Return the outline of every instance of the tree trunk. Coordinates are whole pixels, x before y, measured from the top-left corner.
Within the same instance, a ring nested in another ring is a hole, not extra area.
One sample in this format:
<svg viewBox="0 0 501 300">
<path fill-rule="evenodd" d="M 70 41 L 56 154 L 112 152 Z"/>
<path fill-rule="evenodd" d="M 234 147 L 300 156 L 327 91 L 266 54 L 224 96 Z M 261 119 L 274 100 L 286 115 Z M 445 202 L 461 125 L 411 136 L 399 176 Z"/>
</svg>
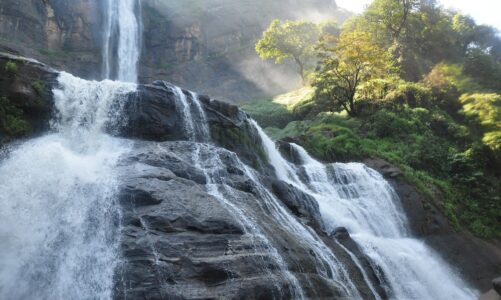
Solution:
<svg viewBox="0 0 501 300">
<path fill-rule="evenodd" d="M 354 117 L 358 116 L 358 115 L 354 101 L 355 94 L 353 93 L 352 93 L 349 98 L 349 110 L 347 110 L 349 116 Z"/>
<path fill-rule="evenodd" d="M 302 83 L 303 87 L 304 86 L 306 82 L 305 77 L 304 70 L 304 66 L 300 59 L 294 57 L 294 59 L 299 68 L 299 72 L 301 77 Z"/>
</svg>

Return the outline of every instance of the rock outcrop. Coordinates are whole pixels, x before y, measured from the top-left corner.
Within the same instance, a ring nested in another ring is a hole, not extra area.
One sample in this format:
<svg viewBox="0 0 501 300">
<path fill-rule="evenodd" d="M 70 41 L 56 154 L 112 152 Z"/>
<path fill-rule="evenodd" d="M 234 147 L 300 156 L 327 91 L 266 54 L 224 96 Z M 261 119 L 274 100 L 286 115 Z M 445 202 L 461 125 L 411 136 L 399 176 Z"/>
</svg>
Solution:
<svg viewBox="0 0 501 300">
<path fill-rule="evenodd" d="M 0 144 L 13 138 L 36 134 L 48 129 L 48 122 L 51 116 L 53 105 L 52 88 L 56 82 L 57 72 L 38 62 L 33 60 L 11 55 L 4 53 L 0 53 L 0 97 L 1 101 L 0 114 Z"/>
<path fill-rule="evenodd" d="M 235 299 L 283 299 L 298 298 L 298 285 L 307 298 L 340 298 L 346 288 L 334 280 L 327 279 L 334 274 L 325 274 L 323 258 L 313 246 L 302 239 L 297 227 L 306 228 L 332 252 L 346 268 L 364 299 L 374 298 L 358 266 L 353 262 L 349 252 L 333 237 L 324 232 L 318 205 L 315 200 L 286 183 L 274 178 L 255 131 L 246 115 L 234 106 L 200 95 L 199 100 L 204 109 L 214 145 L 187 141 L 176 103 L 176 96 L 172 86 L 165 82 L 156 82 L 151 85 L 141 85 L 135 94 L 131 96 L 124 112 L 129 121 L 118 133 L 123 137 L 136 139 L 133 151 L 122 161 L 120 174 L 124 174 L 121 201 L 124 208 L 122 242 L 124 261 L 117 276 L 117 298 L 125 297 L 151 299 L 196 299 L 200 298 Z M 370 279 L 384 298 L 386 294 L 375 276 Z M 370 264 L 364 264 L 365 273 L 375 274 Z M 261 171 L 252 175 L 244 164 Z M 273 195 L 263 189 L 266 184 Z M 358 249 L 357 256 L 364 256 Z"/>
<path fill-rule="evenodd" d="M 84 78 L 93 79 L 100 77 L 101 63 L 101 37 L 100 33 L 102 14 L 101 5 L 106 1 L 88 0 L 69 1 L 63 0 L 48 0 L 42 1 L 20 0 L 2 0 L 0 4 L 0 51 L 31 57 L 49 64 L 60 70 L 64 70 Z"/>
</svg>

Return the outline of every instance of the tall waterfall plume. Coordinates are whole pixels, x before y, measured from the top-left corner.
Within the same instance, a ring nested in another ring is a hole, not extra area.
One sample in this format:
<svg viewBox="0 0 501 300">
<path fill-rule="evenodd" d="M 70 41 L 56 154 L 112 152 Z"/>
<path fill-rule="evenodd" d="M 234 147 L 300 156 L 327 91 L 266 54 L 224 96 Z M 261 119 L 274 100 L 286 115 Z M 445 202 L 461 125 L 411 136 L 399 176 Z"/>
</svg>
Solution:
<svg viewBox="0 0 501 300">
<path fill-rule="evenodd" d="M 141 42 L 141 5 L 139 0 L 106 0 L 105 6 L 106 12 L 105 26 L 103 46 L 103 77 L 109 79 L 114 79 L 126 82 L 136 82 L 138 75 L 138 62 L 140 58 Z"/>
</svg>

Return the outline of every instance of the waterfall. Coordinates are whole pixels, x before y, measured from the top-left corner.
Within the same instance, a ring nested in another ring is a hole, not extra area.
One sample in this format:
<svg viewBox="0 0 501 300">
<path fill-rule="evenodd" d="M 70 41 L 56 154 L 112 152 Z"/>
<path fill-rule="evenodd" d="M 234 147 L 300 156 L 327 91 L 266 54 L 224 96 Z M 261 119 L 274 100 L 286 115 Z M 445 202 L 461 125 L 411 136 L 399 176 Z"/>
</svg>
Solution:
<svg viewBox="0 0 501 300">
<path fill-rule="evenodd" d="M 141 41 L 141 27 L 140 14 L 140 1 L 136 0 L 107 0 L 106 5 L 106 13 L 103 47 L 103 74 L 104 78 L 111 78 L 126 82 L 136 82 L 138 75 L 138 62 L 140 57 Z"/>
<path fill-rule="evenodd" d="M 260 135 L 266 152 L 279 178 L 296 186 L 314 197 L 319 203 L 323 221 L 328 232 L 340 227 L 345 227 L 372 263 L 385 273 L 381 279 L 391 299 L 475 299 L 478 293 L 472 289 L 429 247 L 422 241 L 412 237 L 408 229 L 407 219 L 400 206 L 399 198 L 386 180 L 378 173 L 362 164 L 354 163 L 325 165 L 315 160 L 300 146 L 291 144 L 302 161 L 297 167 L 283 158 L 270 138 L 255 124 L 256 128 Z M 307 178 L 302 180 L 298 175 L 303 170 Z"/>
<path fill-rule="evenodd" d="M 128 94 L 134 92 L 136 85 L 109 81 L 92 82 L 79 79 L 61 72 L 54 94 L 58 114 L 53 123 L 53 133 L 28 141 L 12 149 L 5 160 L 0 163 L 0 247 L 0 299 L 108 299 L 112 297 L 114 271 L 118 261 L 118 227 L 120 216 L 116 197 L 118 186 L 114 167 L 118 160 L 129 148 L 128 142 L 104 134 L 105 128 L 113 127 L 121 119 L 120 110 Z"/>
</svg>

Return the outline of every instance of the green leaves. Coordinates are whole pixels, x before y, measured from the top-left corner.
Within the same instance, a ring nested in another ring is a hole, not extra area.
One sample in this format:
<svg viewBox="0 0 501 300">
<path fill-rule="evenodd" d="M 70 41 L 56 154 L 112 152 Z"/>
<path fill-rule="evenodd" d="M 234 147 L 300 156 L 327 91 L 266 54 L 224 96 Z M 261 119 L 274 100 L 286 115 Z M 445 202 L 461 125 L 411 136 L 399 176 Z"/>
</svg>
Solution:
<svg viewBox="0 0 501 300">
<path fill-rule="evenodd" d="M 29 130 L 29 124 L 22 117 L 24 112 L 12 105 L 8 99 L 4 97 L 0 97 L 0 131 L 3 131 L 9 135 L 14 137 L 19 136 L 26 134 Z"/>
<path fill-rule="evenodd" d="M 292 59 L 298 66 L 300 74 L 304 83 L 305 77 L 305 69 L 309 67 L 311 61 L 315 56 L 315 48 L 318 42 L 321 31 L 320 26 L 313 23 L 304 21 L 286 21 L 283 23 L 278 19 L 273 21 L 267 30 L 263 34 L 263 38 L 256 44 L 256 51 L 262 59 L 274 59 L 276 64 L 280 64 L 286 59 Z"/>
<path fill-rule="evenodd" d="M 383 49 L 372 41 L 370 34 L 363 32 L 356 31 L 352 32 L 348 31 L 341 34 L 339 38 L 332 36 L 324 36 L 320 45 L 321 56 L 322 58 L 320 71 L 316 75 L 313 84 L 317 89 L 317 100 L 330 110 L 335 110 L 344 109 L 352 116 L 357 116 L 357 109 L 355 105 L 355 96 L 361 84 L 375 78 L 385 77 L 393 73 L 394 69 L 393 63 L 388 52 Z"/>
</svg>

